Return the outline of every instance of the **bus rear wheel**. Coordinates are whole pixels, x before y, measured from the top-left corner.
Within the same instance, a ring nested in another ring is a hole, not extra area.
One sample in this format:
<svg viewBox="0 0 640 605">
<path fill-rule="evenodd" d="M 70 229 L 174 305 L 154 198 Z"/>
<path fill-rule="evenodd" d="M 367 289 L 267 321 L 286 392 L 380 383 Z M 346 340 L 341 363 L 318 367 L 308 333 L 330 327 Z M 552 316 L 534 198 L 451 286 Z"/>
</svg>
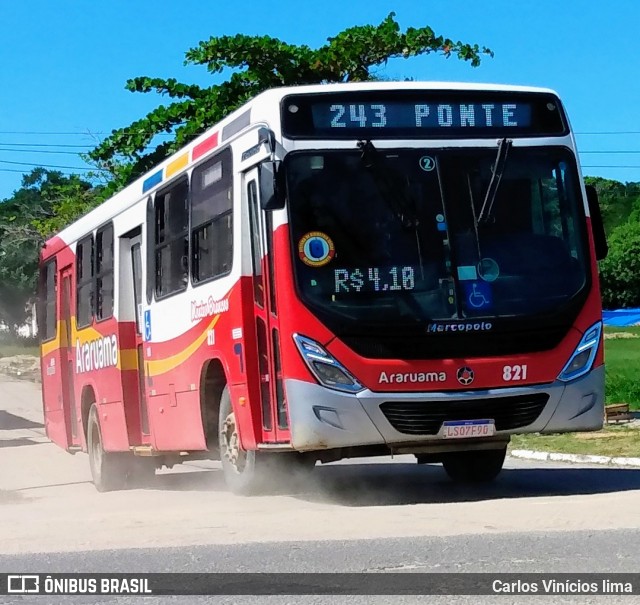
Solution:
<svg viewBox="0 0 640 605">
<path fill-rule="evenodd" d="M 94 485 L 99 492 L 105 492 L 123 489 L 126 485 L 127 475 L 125 454 L 118 452 L 105 452 L 103 445 L 98 410 L 95 404 L 90 408 L 87 427 L 87 443 L 91 473 Z"/>
<path fill-rule="evenodd" d="M 443 460 L 443 466 L 446 472 L 451 479 L 457 482 L 466 483 L 480 483 L 493 481 L 501 471 L 503 466 L 506 454 L 506 447 L 502 449 L 455 452 L 447 455 Z"/>
</svg>

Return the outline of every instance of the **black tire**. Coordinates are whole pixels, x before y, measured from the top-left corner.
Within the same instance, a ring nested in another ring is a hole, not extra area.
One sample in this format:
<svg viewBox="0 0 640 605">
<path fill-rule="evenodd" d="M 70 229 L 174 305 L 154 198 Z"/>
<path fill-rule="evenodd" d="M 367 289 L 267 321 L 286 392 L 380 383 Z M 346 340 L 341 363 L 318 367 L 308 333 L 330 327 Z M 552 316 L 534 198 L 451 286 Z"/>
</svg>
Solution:
<svg viewBox="0 0 640 605">
<path fill-rule="evenodd" d="M 268 483 L 268 457 L 262 452 L 243 450 L 240 445 L 240 438 L 238 433 L 228 388 L 225 385 L 220 401 L 218 431 L 218 444 L 222 468 L 226 485 L 232 492 L 242 495 L 255 495 L 265 490 Z"/>
<path fill-rule="evenodd" d="M 491 450 L 482 450 L 459 452 L 448 454 L 443 460 L 443 467 L 451 479 L 457 482 L 466 483 L 480 483 L 493 481 L 501 471 L 503 466 L 506 454 L 506 448 Z"/>
<path fill-rule="evenodd" d="M 123 489 L 126 485 L 127 475 L 126 454 L 118 452 L 106 452 L 103 447 L 103 442 L 99 420 L 99 414 L 95 404 L 90 408 L 87 427 L 87 444 L 89 456 L 90 467 L 94 485 L 99 492 L 105 492 Z"/>
</svg>

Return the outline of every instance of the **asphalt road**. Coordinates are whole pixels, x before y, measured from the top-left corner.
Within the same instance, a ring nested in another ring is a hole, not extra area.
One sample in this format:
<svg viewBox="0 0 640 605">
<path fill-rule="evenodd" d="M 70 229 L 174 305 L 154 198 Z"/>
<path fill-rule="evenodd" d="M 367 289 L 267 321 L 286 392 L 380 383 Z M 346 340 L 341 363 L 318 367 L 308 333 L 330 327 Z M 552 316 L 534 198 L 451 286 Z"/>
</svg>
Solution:
<svg viewBox="0 0 640 605">
<path fill-rule="evenodd" d="M 640 567 L 639 530 L 617 530 L 615 531 L 538 533 L 518 532 L 485 536 L 474 535 L 373 540 L 285 542 L 150 549 L 135 549 L 0 556 L 0 569 L 22 572 L 128 572 L 295 572 L 379 572 L 425 572 L 452 573 L 475 572 L 493 574 L 526 572 L 561 573 L 637 572 Z M 338 602 L 363 603 L 423 603 L 426 597 L 408 596 L 362 596 L 288 596 L 154 597 L 153 603 L 331 603 Z M 616 597 L 560 596 L 546 597 L 502 596 L 500 602 L 517 603 L 539 602 L 542 597 L 553 603 L 580 603 L 617 602 Z M 140 597 L 63 597 L 65 603 L 140 603 Z M 450 597 L 429 597 L 429 603 L 492 603 L 496 596 Z M 618 602 L 631 603 L 640 602 L 637 596 L 624 597 Z M 38 599 L 21 597 L 20 603 L 38 603 Z"/>
<path fill-rule="evenodd" d="M 198 462 L 159 474 L 148 488 L 99 495 L 90 483 L 87 455 L 69 456 L 43 437 L 38 390 L 28 383 L 0 382 L 0 572 L 30 572 L 471 572 L 501 573 L 512 572 L 637 572 L 640 568 L 640 470 L 577 466 L 510 459 L 498 480 L 490 486 L 465 487 L 452 484 L 438 465 L 418 466 L 411 457 L 349 461 L 317 467 L 312 479 L 258 498 L 241 498 L 226 492 L 217 463 Z M 419 596 L 224 597 L 154 597 L 153 603 L 334 603 L 424 603 Z M 0 598 L 4 602 L 140 603 L 140 597 L 91 597 Z M 557 596 L 544 598 L 553 603 L 622 602 L 618 597 Z M 490 603 L 493 596 L 453 597 L 429 597 L 429 603 Z M 541 597 L 502 596 L 502 603 L 539 602 Z M 637 597 L 624 597 L 624 603 L 640 602 Z"/>
</svg>

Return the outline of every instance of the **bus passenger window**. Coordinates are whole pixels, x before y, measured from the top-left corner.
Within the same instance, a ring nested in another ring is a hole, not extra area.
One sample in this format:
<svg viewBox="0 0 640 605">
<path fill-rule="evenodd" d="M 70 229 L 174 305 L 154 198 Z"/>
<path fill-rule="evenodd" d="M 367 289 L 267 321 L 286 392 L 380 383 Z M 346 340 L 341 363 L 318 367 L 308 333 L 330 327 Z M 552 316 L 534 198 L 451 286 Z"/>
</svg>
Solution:
<svg viewBox="0 0 640 605">
<path fill-rule="evenodd" d="M 92 235 L 78 242 L 76 252 L 76 273 L 77 289 L 76 310 L 77 324 L 78 328 L 86 327 L 92 323 L 93 319 L 94 287 L 94 244 L 93 235 Z"/>
<path fill-rule="evenodd" d="M 194 252 L 193 265 L 194 282 L 199 282 L 214 277 L 229 273 L 231 268 L 232 232 L 232 216 L 230 212 L 193 231 L 193 248 Z"/>
<path fill-rule="evenodd" d="M 43 343 L 56 337 L 57 333 L 57 286 L 56 261 L 54 260 L 47 263 L 42 270 L 41 279 L 42 294 L 41 307 L 41 314 L 39 320 L 39 328 L 41 332 L 41 339 Z"/>
<path fill-rule="evenodd" d="M 187 209 L 188 191 L 188 181 L 185 177 L 156 195 L 154 219 L 156 271 L 155 280 L 155 290 L 157 299 L 185 289 L 188 282 L 188 213 Z"/>
<path fill-rule="evenodd" d="M 98 230 L 96 237 L 96 317 L 99 321 L 109 318 L 113 315 L 114 297 L 114 278 L 113 274 L 114 266 L 113 224 Z"/>
<path fill-rule="evenodd" d="M 233 244 L 232 186 L 231 149 L 227 148 L 203 164 L 195 168 L 192 177 L 191 221 L 192 225 L 191 239 L 192 237 L 192 277 L 194 284 L 227 274 L 231 271 Z"/>
</svg>

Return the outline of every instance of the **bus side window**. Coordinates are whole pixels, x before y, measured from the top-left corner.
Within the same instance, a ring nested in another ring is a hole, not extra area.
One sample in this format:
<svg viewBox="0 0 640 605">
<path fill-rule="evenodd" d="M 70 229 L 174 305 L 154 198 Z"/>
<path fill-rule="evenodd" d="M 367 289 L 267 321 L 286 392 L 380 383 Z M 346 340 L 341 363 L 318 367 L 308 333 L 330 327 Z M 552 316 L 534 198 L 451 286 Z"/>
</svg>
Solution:
<svg viewBox="0 0 640 605">
<path fill-rule="evenodd" d="M 154 219 L 155 263 L 155 290 L 156 298 L 161 298 L 186 289 L 188 281 L 188 180 L 184 177 L 156 195 Z"/>
<path fill-rule="evenodd" d="M 43 267 L 41 275 L 41 308 L 39 320 L 39 328 L 41 335 L 41 341 L 44 342 L 54 339 L 57 335 L 57 285 L 56 260 L 51 260 Z"/>
<path fill-rule="evenodd" d="M 231 270 L 233 254 L 233 219 L 232 208 L 233 204 L 231 151 L 228 147 L 203 164 L 195 168 L 192 177 L 191 221 L 192 279 L 195 284 L 228 274 Z"/>
<path fill-rule="evenodd" d="M 98 230 L 96 237 L 96 317 L 98 321 L 110 318 L 113 314 L 114 300 L 114 277 L 113 273 L 114 269 L 114 248 L 113 225 L 109 225 Z"/>
<path fill-rule="evenodd" d="M 76 252 L 76 271 L 77 291 L 76 308 L 77 328 L 86 327 L 91 324 L 93 320 L 94 304 L 94 240 L 93 235 L 91 235 L 78 242 Z"/>
</svg>

